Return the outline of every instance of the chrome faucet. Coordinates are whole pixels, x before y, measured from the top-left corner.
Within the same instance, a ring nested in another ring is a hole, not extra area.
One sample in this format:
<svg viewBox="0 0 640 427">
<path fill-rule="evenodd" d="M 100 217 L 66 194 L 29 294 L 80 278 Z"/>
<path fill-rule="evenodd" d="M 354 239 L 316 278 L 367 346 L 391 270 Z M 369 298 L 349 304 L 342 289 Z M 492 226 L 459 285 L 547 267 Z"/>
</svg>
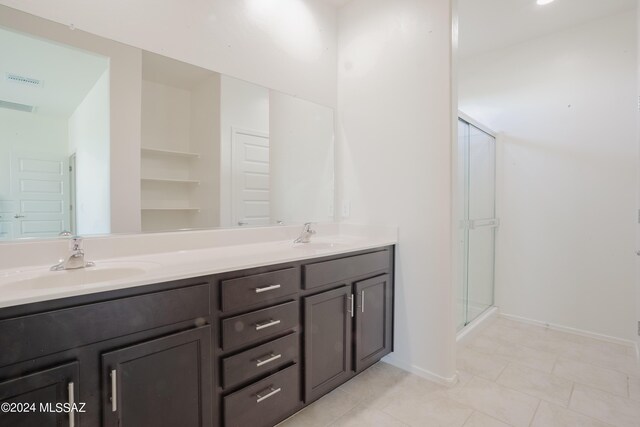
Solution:
<svg viewBox="0 0 640 427">
<path fill-rule="evenodd" d="M 311 228 L 312 224 L 313 223 L 305 223 L 303 227 L 303 229 L 299 237 L 295 240 L 294 239 L 294 243 L 310 243 L 311 236 L 317 233 L 316 232 L 316 231 Z"/>
<path fill-rule="evenodd" d="M 67 231 L 60 234 L 63 237 L 70 237 L 69 242 L 69 253 L 66 259 L 61 259 L 59 263 L 50 268 L 51 271 L 56 271 L 80 269 L 83 268 L 95 266 L 95 263 L 85 261 L 84 257 L 83 242 L 83 238 L 80 236 L 71 236 Z"/>
</svg>

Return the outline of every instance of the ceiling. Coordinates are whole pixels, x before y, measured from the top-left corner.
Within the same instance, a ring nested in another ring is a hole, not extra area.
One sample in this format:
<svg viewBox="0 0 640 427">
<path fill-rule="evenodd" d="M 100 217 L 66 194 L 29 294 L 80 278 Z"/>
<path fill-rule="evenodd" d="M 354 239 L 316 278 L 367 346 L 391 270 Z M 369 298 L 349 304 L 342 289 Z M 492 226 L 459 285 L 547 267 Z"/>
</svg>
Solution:
<svg viewBox="0 0 640 427">
<path fill-rule="evenodd" d="M 469 56 L 509 46 L 610 15 L 636 8 L 636 0 L 556 0 L 550 4 L 542 6 L 537 5 L 535 0 L 459 0 L 459 53 L 461 57 Z"/>
<path fill-rule="evenodd" d="M 0 28 L 0 100 L 36 106 L 36 114 L 65 118 L 70 117 L 92 87 L 108 68 L 109 59 L 101 56 Z M 42 84 L 39 88 L 7 80 L 7 72 L 25 77 L 41 80 Z"/>
</svg>

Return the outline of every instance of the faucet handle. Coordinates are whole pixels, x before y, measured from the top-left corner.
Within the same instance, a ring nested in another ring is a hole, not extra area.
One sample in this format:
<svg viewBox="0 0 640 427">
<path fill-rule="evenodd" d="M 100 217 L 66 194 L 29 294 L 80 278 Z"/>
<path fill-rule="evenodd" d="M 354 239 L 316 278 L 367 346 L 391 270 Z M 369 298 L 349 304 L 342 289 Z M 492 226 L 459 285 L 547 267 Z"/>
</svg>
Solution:
<svg viewBox="0 0 640 427">
<path fill-rule="evenodd" d="M 82 252 L 83 250 L 83 240 L 81 236 L 74 236 L 70 238 L 69 243 L 69 250 L 73 252 Z"/>
</svg>

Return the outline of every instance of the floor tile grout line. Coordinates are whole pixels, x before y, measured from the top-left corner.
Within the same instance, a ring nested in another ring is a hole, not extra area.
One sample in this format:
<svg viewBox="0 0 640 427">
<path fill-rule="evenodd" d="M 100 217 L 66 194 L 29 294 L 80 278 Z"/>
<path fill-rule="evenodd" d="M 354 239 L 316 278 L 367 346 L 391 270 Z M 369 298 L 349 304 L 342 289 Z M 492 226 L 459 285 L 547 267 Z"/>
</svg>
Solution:
<svg viewBox="0 0 640 427">
<path fill-rule="evenodd" d="M 463 424 L 462 423 L 462 427 L 464 427 L 468 422 L 473 415 L 473 414 L 477 412 L 475 409 L 472 409 L 472 411 L 469 415 L 465 420 Z"/>
<path fill-rule="evenodd" d="M 534 412 L 533 413 L 532 417 L 528 425 L 531 427 L 536 417 L 538 410 L 539 410 L 542 403 L 542 399 L 540 399 Z"/>
</svg>

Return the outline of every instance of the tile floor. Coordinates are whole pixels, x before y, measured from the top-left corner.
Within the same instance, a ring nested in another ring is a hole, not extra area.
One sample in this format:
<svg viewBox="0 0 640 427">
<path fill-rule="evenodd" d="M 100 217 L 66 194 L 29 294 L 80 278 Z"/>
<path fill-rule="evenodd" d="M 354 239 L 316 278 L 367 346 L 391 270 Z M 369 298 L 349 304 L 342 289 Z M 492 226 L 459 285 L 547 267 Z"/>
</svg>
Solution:
<svg viewBox="0 0 640 427">
<path fill-rule="evenodd" d="M 479 335 L 458 351 L 459 383 L 451 388 L 441 386 L 384 363 L 379 363 L 282 423 L 281 427 L 361 426 L 366 427 L 398 426 L 533 427 L 563 427 L 640 426 L 640 367 L 631 348 L 505 319 L 497 318 Z"/>
</svg>

